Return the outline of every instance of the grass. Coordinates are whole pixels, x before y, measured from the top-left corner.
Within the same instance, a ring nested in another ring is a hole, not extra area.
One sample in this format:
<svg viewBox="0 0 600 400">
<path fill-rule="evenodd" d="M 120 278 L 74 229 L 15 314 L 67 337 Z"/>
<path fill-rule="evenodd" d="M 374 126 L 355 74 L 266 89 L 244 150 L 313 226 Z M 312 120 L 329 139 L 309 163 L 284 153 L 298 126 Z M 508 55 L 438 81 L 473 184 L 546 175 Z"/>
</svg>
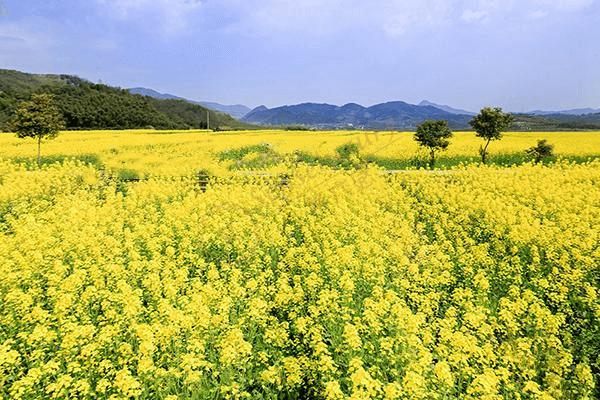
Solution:
<svg viewBox="0 0 600 400">
<path fill-rule="evenodd" d="M 105 168 L 98 154 L 90 154 L 67 155 L 65 154 L 60 154 L 42 155 L 41 160 L 41 165 L 49 165 L 59 163 L 63 163 L 66 161 L 79 161 L 93 166 L 100 170 Z M 35 156 L 29 157 L 16 157 L 10 158 L 13 162 L 26 165 L 29 168 L 37 167 L 37 160 Z"/>
<path fill-rule="evenodd" d="M 366 162 L 374 164 L 385 169 L 394 170 L 429 168 L 429 160 L 425 157 L 416 156 L 408 159 L 403 158 L 381 157 L 368 155 L 363 158 Z M 515 153 L 494 154 L 488 158 L 488 164 L 502 166 L 517 166 L 532 162 L 532 158 L 525 154 Z M 480 157 L 460 156 L 438 156 L 435 167 L 438 169 L 447 169 L 461 165 L 473 164 L 477 164 L 481 162 Z M 573 163 L 579 164 L 591 161 L 600 157 L 597 156 L 574 156 L 561 156 L 560 159 Z M 547 164 L 558 161 L 559 157 L 552 157 L 544 160 L 543 163 Z M 328 164 L 333 160 L 326 160 Z"/>
</svg>

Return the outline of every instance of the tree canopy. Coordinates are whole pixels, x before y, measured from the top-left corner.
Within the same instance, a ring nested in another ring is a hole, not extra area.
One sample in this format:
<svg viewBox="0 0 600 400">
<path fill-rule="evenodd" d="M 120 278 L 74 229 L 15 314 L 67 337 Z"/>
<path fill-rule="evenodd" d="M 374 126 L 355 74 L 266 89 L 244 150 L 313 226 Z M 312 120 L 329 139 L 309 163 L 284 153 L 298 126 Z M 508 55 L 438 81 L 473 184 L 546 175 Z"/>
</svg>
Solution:
<svg viewBox="0 0 600 400">
<path fill-rule="evenodd" d="M 503 112 L 502 108 L 497 108 L 485 107 L 469 122 L 470 126 L 475 130 L 477 136 L 483 138 L 487 143 L 479 149 L 482 158 L 482 162 L 485 163 L 487 156 L 487 149 L 491 141 L 496 140 L 500 140 L 502 137 L 502 132 L 509 128 L 515 119 L 511 114 Z"/>
<path fill-rule="evenodd" d="M 64 122 L 61 114 L 57 106 L 55 105 L 53 96 L 49 94 L 33 94 L 30 101 L 24 101 L 20 103 L 15 112 L 12 122 L 12 127 L 18 138 L 33 138 L 37 140 L 38 148 L 37 161 L 39 166 L 41 162 L 41 153 L 40 149 L 42 139 L 51 139 L 57 136 L 60 130 L 64 128 Z"/>
<path fill-rule="evenodd" d="M 554 156 L 553 149 L 554 151 L 554 145 L 548 143 L 546 139 L 538 140 L 537 145 L 530 148 L 526 150 L 526 153 L 531 156 L 536 164 L 547 158 Z"/>
<path fill-rule="evenodd" d="M 450 143 L 448 139 L 453 136 L 452 130 L 449 127 L 447 121 L 443 120 L 427 120 L 418 126 L 415 133 L 414 138 L 419 144 L 422 147 L 428 148 L 430 152 L 430 166 L 433 168 L 435 164 L 435 153 L 446 149 Z"/>
</svg>

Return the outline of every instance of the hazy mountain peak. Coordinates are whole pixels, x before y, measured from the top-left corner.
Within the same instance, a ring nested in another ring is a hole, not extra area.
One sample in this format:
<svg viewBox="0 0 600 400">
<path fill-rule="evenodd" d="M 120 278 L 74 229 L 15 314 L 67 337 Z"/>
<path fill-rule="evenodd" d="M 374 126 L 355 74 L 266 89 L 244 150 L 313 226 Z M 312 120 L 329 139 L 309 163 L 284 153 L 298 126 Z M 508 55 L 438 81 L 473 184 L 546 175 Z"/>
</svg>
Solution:
<svg viewBox="0 0 600 400">
<path fill-rule="evenodd" d="M 155 90 L 147 88 L 141 87 L 129 88 L 128 90 L 130 93 L 135 94 L 146 96 L 159 99 L 166 99 L 187 100 L 185 99 L 174 95 L 161 93 Z"/>
<path fill-rule="evenodd" d="M 269 110 L 269 107 L 268 109 L 265 105 L 261 105 L 256 107 L 249 112 L 253 113 L 251 112 L 256 112 L 260 111 Z"/>
<path fill-rule="evenodd" d="M 210 109 L 231 115 L 235 118 L 241 118 L 251 111 L 249 107 L 240 104 L 232 105 L 224 105 L 216 102 L 198 101 L 191 100 L 170 94 L 162 93 L 152 89 L 141 87 L 127 89 L 129 92 L 159 99 L 171 99 L 184 100 L 194 104 L 197 104 Z"/>
<path fill-rule="evenodd" d="M 467 110 L 459 109 L 446 105 L 442 105 L 431 102 L 427 100 L 423 100 L 417 105 L 422 106 L 429 106 L 434 107 L 452 114 L 474 115 L 475 115 L 475 113 Z"/>
<path fill-rule="evenodd" d="M 570 109 L 554 111 L 536 110 L 527 113 L 527 114 L 538 115 L 585 115 L 589 114 L 600 113 L 600 108 L 595 109 L 593 108 L 577 108 L 575 109 Z"/>
</svg>

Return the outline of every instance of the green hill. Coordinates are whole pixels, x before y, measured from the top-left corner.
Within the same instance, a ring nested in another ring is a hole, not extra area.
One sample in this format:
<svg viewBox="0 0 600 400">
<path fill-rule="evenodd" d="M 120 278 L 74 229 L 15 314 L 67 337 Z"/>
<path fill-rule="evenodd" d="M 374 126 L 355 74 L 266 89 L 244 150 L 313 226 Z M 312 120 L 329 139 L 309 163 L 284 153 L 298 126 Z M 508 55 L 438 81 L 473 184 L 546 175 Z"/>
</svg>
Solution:
<svg viewBox="0 0 600 400">
<path fill-rule="evenodd" d="M 133 129 L 142 128 L 169 129 L 203 129 L 207 127 L 207 112 L 210 117 L 210 129 L 240 129 L 249 128 L 253 126 L 236 120 L 229 115 L 209 110 L 204 107 L 181 100 L 163 100 L 132 94 L 126 90 L 101 84 L 95 84 L 75 76 L 67 75 L 52 75 L 30 74 L 12 70 L 0 69 L 0 130 L 8 130 L 12 113 L 19 101 L 28 99 L 32 93 L 51 93 L 55 95 L 55 100 L 64 117 L 68 129 Z"/>
<path fill-rule="evenodd" d="M 600 113 L 594 113 L 582 115 L 576 115 L 560 114 L 555 114 L 536 115 L 520 114 L 515 114 L 515 120 L 512 127 L 513 130 L 528 131 L 560 131 L 583 130 L 600 130 Z"/>
</svg>

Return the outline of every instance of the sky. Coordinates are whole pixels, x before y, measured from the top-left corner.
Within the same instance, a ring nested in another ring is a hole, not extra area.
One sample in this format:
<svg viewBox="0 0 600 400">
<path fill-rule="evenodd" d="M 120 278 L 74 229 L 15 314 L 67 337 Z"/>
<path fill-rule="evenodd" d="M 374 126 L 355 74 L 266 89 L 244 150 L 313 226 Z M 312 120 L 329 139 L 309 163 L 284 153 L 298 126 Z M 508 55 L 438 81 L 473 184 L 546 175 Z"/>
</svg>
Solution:
<svg viewBox="0 0 600 400">
<path fill-rule="evenodd" d="M 146 87 L 196 100 L 269 107 L 306 102 L 323 102 L 341 105 L 352 101 L 368 106 L 381 102 L 401 100 L 416 104 L 424 99 L 474 111 L 484 106 L 499 106 L 512 111 L 585 107 L 600 107 L 600 0 L 61 0 L 0 0 L 0 67 L 38 73 L 66 73 L 120 87 Z"/>
</svg>

